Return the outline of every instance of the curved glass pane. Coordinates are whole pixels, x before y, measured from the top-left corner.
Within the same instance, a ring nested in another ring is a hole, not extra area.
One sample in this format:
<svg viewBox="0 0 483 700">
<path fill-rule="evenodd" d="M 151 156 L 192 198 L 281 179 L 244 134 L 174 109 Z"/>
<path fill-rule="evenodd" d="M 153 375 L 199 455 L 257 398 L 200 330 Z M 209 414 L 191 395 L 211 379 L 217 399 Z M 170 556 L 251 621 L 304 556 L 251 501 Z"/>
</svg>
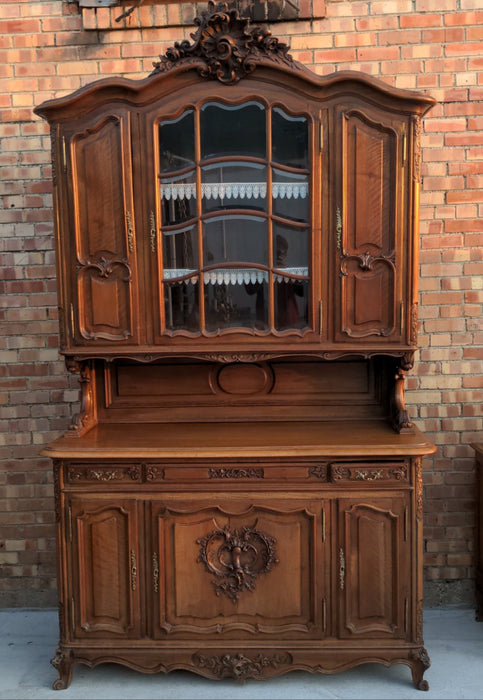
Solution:
<svg viewBox="0 0 483 700">
<path fill-rule="evenodd" d="M 266 176 L 266 167 L 259 164 L 252 164 L 228 162 L 228 163 L 210 165 L 202 168 L 202 184 L 203 212 L 207 212 L 232 208 L 245 209 L 266 210 L 267 195 Z"/>
<path fill-rule="evenodd" d="M 162 224 L 165 226 L 178 224 L 195 217 L 197 213 L 196 199 L 197 199 L 195 170 L 182 176 L 160 179 L 160 191 L 162 210 Z"/>
<path fill-rule="evenodd" d="M 203 240 L 204 258 L 203 267 L 225 263 L 247 263 L 268 264 L 267 221 L 263 218 L 241 215 L 243 216 L 226 216 L 213 218 L 205 220 L 203 224 Z"/>
<path fill-rule="evenodd" d="M 299 168 L 308 169 L 308 126 L 306 117 L 294 117 L 286 114 L 281 108 L 273 108 L 272 115 L 272 159 L 284 165 Z"/>
<path fill-rule="evenodd" d="M 308 176 L 300 174 L 273 169 L 272 195 L 273 199 L 273 213 L 281 217 L 290 219 L 301 222 L 307 222 L 309 214 L 309 191 Z"/>
<path fill-rule="evenodd" d="M 204 292 L 205 298 L 205 307 L 206 327 L 208 331 L 213 332 L 222 329 L 241 327 L 262 330 L 268 330 L 268 281 L 231 283 L 210 281 L 205 278 Z M 262 271 L 260 278 L 264 277 Z"/>
<path fill-rule="evenodd" d="M 178 170 L 194 164 L 195 160 L 194 114 L 193 110 L 187 110 L 179 117 L 173 120 L 165 120 L 160 123 L 159 128 L 159 142 L 160 162 L 161 172 Z"/>
<path fill-rule="evenodd" d="M 218 103 L 207 103 L 201 109 L 200 117 L 201 129 L 201 158 L 205 159 L 215 157 L 241 155 L 251 157 L 266 158 L 266 127 L 265 108 L 261 104 L 254 102 L 248 102 L 242 105 L 229 106 Z"/>
<path fill-rule="evenodd" d="M 308 301 L 309 285 L 307 281 L 301 280 L 294 280 L 280 276 L 276 276 L 274 282 L 275 318 L 275 326 L 277 330 L 298 329 L 302 329 L 308 327 Z"/>
<path fill-rule="evenodd" d="M 308 276 L 308 233 L 307 229 L 295 229 L 273 222 L 273 229 L 274 268 L 285 272 L 285 274 L 291 274 Z"/>
<path fill-rule="evenodd" d="M 164 289 L 166 328 L 172 331 L 181 331 L 183 330 L 193 332 L 199 331 L 199 286 L 197 277 L 193 277 L 188 280 L 173 282 L 164 282 Z"/>
<path fill-rule="evenodd" d="M 177 231 L 163 232 L 163 246 L 164 280 L 172 279 L 184 276 L 192 272 L 197 272 L 199 267 L 198 258 L 197 231 L 197 226 L 191 226 Z"/>
</svg>

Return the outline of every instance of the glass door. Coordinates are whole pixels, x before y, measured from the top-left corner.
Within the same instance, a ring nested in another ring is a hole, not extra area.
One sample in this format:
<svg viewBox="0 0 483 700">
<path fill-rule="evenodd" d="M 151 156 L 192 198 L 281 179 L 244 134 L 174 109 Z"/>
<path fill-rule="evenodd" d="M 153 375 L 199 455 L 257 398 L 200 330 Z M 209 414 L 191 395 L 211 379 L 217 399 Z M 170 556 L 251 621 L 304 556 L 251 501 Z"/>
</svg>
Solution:
<svg viewBox="0 0 483 700">
<path fill-rule="evenodd" d="M 307 116 L 290 114 L 282 108 L 251 100 L 234 106 L 212 101 L 185 110 L 175 118 L 159 122 L 159 193 L 161 210 L 162 272 L 161 327 L 166 334 L 212 335 L 240 332 L 256 335 L 296 333 L 300 335 L 309 330 L 311 242 L 310 226 L 309 122 Z"/>
</svg>

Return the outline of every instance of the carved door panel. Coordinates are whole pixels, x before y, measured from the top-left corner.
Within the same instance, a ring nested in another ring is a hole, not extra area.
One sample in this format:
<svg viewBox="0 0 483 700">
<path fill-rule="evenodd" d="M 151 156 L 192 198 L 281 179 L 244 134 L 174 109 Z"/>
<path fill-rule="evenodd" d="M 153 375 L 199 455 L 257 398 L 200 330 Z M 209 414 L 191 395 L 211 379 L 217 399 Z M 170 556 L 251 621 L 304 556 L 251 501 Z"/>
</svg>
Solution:
<svg viewBox="0 0 483 700">
<path fill-rule="evenodd" d="M 339 591 L 339 636 L 343 638 L 374 637 L 405 638 L 409 634 L 410 572 L 409 498 L 403 495 L 389 498 L 343 499 L 339 501 L 338 525 L 339 529 L 337 553 L 338 558 L 337 587 Z"/>
<path fill-rule="evenodd" d="M 336 110 L 336 144 L 337 180 L 333 215 L 338 278 L 335 282 L 336 304 L 335 337 L 337 341 L 358 341 L 367 338 L 370 342 L 399 341 L 403 338 L 405 329 L 405 313 L 404 300 L 408 284 L 404 278 L 407 260 L 401 260 L 402 242 L 407 224 L 403 213 L 404 181 L 406 174 L 405 162 L 407 157 L 406 126 L 404 119 L 390 117 L 366 106 L 347 108 L 340 106 Z"/>
<path fill-rule="evenodd" d="M 72 543 L 72 605 L 69 611 L 72 617 L 71 626 L 75 637 L 107 637 L 118 639 L 138 636 L 140 629 L 139 615 L 141 582 L 140 577 L 138 543 L 139 539 L 136 501 L 128 500 L 82 499 L 72 498 L 69 515 Z"/>
<path fill-rule="evenodd" d="M 131 133 L 131 114 L 120 110 L 91 118 L 82 128 L 63 136 L 65 165 L 69 175 L 70 246 L 71 274 L 71 288 L 67 295 L 68 334 L 74 344 L 134 343 L 138 341 L 138 277 L 136 268 L 135 211 L 132 180 Z"/>
<path fill-rule="evenodd" d="M 200 502 L 197 506 L 186 503 L 154 504 L 152 516 L 153 528 L 153 597 L 156 614 L 153 633 L 158 637 L 181 636 L 199 639 L 210 635 L 237 638 L 256 634 L 278 639 L 287 637 L 308 638 L 322 636 L 323 594 L 318 591 L 322 552 L 322 538 L 315 535 L 320 529 L 321 505 L 287 501 L 267 507 L 238 501 L 213 507 Z"/>
</svg>

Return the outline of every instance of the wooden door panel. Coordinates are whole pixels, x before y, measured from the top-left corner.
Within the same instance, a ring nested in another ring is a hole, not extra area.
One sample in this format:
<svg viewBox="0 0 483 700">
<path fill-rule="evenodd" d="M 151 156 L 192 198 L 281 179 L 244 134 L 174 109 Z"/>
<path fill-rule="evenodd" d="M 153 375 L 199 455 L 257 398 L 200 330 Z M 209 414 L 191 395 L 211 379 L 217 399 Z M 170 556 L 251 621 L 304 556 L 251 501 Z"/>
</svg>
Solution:
<svg viewBox="0 0 483 700">
<path fill-rule="evenodd" d="M 76 266 L 73 272 L 74 296 L 77 300 L 77 332 L 82 339 L 90 341 L 134 341 L 136 333 L 137 286 L 133 196 L 132 185 L 132 162 L 130 148 L 130 116 L 113 114 L 92 123 L 84 131 L 73 134 L 70 143 L 70 157 L 72 176 L 73 218 Z"/>
<path fill-rule="evenodd" d="M 136 503 L 129 501 L 113 502 L 73 499 L 71 506 L 71 513 L 73 533 L 73 580 L 76 586 L 73 592 L 74 612 L 73 628 L 75 637 L 96 636 L 113 636 L 117 638 L 137 636 L 139 628 L 139 583 Z"/>
<path fill-rule="evenodd" d="M 356 109 L 337 108 L 336 115 L 340 157 L 337 188 L 337 255 L 339 271 L 336 330 L 336 341 L 363 338 L 400 340 L 402 333 L 402 307 L 404 280 L 402 274 L 402 261 L 398 257 L 405 224 L 402 215 L 403 161 L 404 125 L 402 121 L 387 119 L 383 124 L 379 112 L 363 106 Z"/>
<path fill-rule="evenodd" d="M 247 507 L 243 512 L 235 505 L 236 514 L 228 507 L 205 507 L 200 504 L 199 508 L 178 506 L 155 506 L 153 517 L 159 560 L 165 564 L 164 583 L 158 587 L 156 599 L 158 622 L 154 631 L 156 636 L 179 633 L 190 636 L 213 634 L 252 636 L 257 630 L 261 635 L 320 636 L 320 613 L 316 599 L 317 561 L 320 555 L 316 542 L 317 513 L 299 504 L 268 508 L 259 505 Z"/>
<path fill-rule="evenodd" d="M 339 502 L 339 578 L 340 608 L 339 633 L 341 637 L 367 636 L 372 637 L 405 637 L 408 632 L 409 567 L 410 555 L 407 527 L 408 512 L 405 498 L 374 499 L 372 504 L 345 498 Z"/>
</svg>

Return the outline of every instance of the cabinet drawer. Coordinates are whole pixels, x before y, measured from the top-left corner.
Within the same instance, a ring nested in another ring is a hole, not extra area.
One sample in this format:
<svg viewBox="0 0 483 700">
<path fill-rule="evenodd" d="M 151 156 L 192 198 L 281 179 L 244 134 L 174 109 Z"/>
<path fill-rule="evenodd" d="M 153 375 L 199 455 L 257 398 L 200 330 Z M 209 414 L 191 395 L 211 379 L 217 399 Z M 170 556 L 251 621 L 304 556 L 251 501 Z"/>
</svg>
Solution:
<svg viewBox="0 0 483 700">
<path fill-rule="evenodd" d="M 393 462 L 332 462 L 329 466 L 329 479 L 331 483 L 338 484 L 344 484 L 358 482 L 394 482 L 395 484 L 408 483 L 410 476 L 408 461 L 395 461 Z"/>
<path fill-rule="evenodd" d="M 65 474 L 66 482 L 70 484 L 93 484 L 100 483 L 104 484 L 111 483 L 117 484 L 122 482 L 129 483 L 138 483 L 142 481 L 143 475 L 143 465 L 137 464 L 116 463 L 100 464 L 95 461 L 90 463 L 73 463 L 67 464 Z"/>
</svg>

